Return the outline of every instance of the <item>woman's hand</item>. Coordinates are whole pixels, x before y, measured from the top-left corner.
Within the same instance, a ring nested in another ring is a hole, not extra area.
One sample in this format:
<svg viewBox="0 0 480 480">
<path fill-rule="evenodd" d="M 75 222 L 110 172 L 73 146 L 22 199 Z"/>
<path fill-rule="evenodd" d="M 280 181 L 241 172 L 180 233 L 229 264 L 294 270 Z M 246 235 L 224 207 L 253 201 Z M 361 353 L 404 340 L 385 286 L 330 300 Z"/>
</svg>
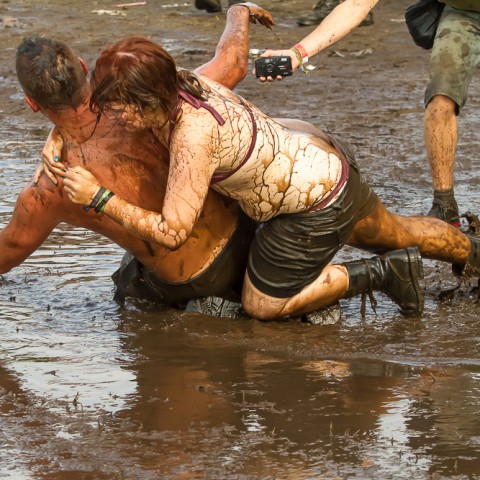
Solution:
<svg viewBox="0 0 480 480">
<path fill-rule="evenodd" d="M 292 66 L 292 71 L 294 71 L 298 68 L 299 64 L 299 60 L 295 54 L 292 50 L 266 50 L 260 57 L 284 56 L 288 56 L 291 58 Z M 276 76 L 275 78 L 268 76 L 270 77 L 259 77 L 260 82 L 272 82 L 275 80 L 281 80 L 285 77 L 281 76 Z M 255 75 L 255 68 L 252 73 Z"/>
<path fill-rule="evenodd" d="M 64 181 L 64 188 L 70 200 L 75 203 L 86 205 L 90 205 L 96 194 L 101 187 L 95 176 L 88 171 L 81 167 L 77 166 L 77 167 L 67 169 L 66 173 L 62 172 L 65 178 Z"/>
<path fill-rule="evenodd" d="M 42 152 L 42 163 L 38 166 L 34 176 L 34 183 L 37 183 L 40 175 L 44 172 L 53 183 L 57 185 L 58 181 L 55 176 L 57 175 L 62 176 L 64 175 L 65 166 L 60 162 L 63 145 L 63 139 L 55 126 L 50 132 Z"/>
</svg>

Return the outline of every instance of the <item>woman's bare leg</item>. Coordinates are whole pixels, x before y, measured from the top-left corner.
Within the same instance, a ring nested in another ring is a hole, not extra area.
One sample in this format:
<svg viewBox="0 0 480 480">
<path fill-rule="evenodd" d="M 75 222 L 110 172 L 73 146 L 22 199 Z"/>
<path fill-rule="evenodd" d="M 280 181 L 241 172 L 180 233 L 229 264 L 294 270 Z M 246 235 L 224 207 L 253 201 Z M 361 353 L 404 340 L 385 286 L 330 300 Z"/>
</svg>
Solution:
<svg viewBox="0 0 480 480">
<path fill-rule="evenodd" d="M 347 244 L 360 248 L 377 251 L 385 251 L 416 246 L 420 251 L 423 257 L 452 263 L 465 264 L 469 255 L 471 243 L 469 237 L 456 228 L 447 223 L 432 217 L 424 216 L 415 216 L 409 217 L 397 215 L 387 210 L 380 201 L 373 211 L 357 223 Z"/>
<path fill-rule="evenodd" d="M 342 265 L 328 265 L 316 280 L 307 286 L 300 292 L 296 295 L 290 298 L 279 298 L 268 296 L 257 289 L 251 282 L 247 273 L 244 281 L 242 293 L 242 303 L 245 310 L 249 315 L 262 320 L 269 320 L 294 315 L 299 315 L 334 303 L 345 296 L 349 283 L 347 269 Z"/>
<path fill-rule="evenodd" d="M 403 309 L 418 313 L 423 309 L 423 296 L 418 287 L 418 278 L 422 277 L 421 262 L 418 251 L 425 257 L 463 265 L 468 261 L 472 243 L 466 235 L 447 223 L 432 217 L 423 216 L 407 217 L 396 215 L 386 209 L 380 201 L 375 208 L 368 216 L 357 222 L 348 243 L 359 248 L 381 252 L 391 252 L 382 257 L 377 257 L 339 265 L 328 265 L 316 280 L 302 289 L 299 293 L 289 298 L 278 298 L 267 295 L 258 290 L 251 282 L 247 274 L 245 278 L 242 297 L 242 302 L 247 313 L 257 318 L 265 320 L 305 313 L 331 304 L 343 298 L 368 290 L 368 283 L 372 287 L 385 292 Z M 395 268 L 389 268 L 393 260 Z"/>
<path fill-rule="evenodd" d="M 404 314 L 418 314 L 423 311 L 424 297 L 418 282 L 423 276 L 422 260 L 418 248 L 400 249 L 388 252 L 386 254 L 344 263 L 340 265 L 328 264 L 317 279 L 289 298 L 276 298 L 262 292 L 253 285 L 247 271 L 242 294 L 242 301 L 244 309 L 250 316 L 265 320 L 269 320 L 282 317 L 302 314 L 334 303 L 343 298 L 348 298 L 375 290 L 382 291 L 396 303 Z"/>
</svg>

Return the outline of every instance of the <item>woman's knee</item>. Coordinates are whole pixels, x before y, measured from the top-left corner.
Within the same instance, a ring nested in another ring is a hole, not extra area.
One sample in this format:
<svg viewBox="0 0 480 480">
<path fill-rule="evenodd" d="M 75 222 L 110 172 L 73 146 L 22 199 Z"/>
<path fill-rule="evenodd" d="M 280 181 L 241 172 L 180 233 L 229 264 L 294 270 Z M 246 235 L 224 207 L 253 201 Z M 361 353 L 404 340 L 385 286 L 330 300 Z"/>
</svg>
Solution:
<svg viewBox="0 0 480 480">
<path fill-rule="evenodd" d="M 270 321 L 281 317 L 282 307 L 269 302 L 269 297 L 259 298 L 261 297 L 255 296 L 254 298 L 244 295 L 242 298 L 242 303 L 244 311 L 251 317 L 263 321 Z"/>
<path fill-rule="evenodd" d="M 250 316 L 259 320 L 267 321 L 276 319 L 282 316 L 283 310 L 288 299 L 279 298 L 275 298 L 265 294 L 252 285 L 247 276 L 244 285 L 242 293 L 242 305 L 245 312 Z"/>
</svg>

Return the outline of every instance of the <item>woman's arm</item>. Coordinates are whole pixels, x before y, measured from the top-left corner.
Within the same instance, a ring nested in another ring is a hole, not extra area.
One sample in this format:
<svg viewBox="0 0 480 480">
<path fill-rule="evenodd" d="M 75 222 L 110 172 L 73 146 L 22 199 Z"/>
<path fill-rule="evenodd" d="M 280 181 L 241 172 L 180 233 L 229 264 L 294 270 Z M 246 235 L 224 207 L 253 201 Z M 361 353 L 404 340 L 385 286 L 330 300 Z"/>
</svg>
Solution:
<svg viewBox="0 0 480 480">
<path fill-rule="evenodd" d="M 367 16 L 370 11 L 381 0 L 345 0 L 333 9 L 331 13 L 320 23 L 318 27 L 289 50 L 268 50 L 261 56 L 265 57 L 281 55 L 289 55 L 292 59 L 292 66 L 294 70 L 301 66 L 300 57 L 304 61 L 330 46 L 349 35 Z M 263 77 L 259 81 L 273 81 L 274 79 L 270 77 L 267 78 Z"/>
<path fill-rule="evenodd" d="M 60 163 L 63 146 L 63 140 L 56 126 L 50 132 L 42 152 L 42 161 L 39 166 L 38 166 L 34 176 L 34 183 L 37 183 L 42 173 L 45 173 L 50 180 L 56 185 L 58 184 L 56 177 L 56 175 L 63 175 L 65 167 L 62 163 Z"/>
<path fill-rule="evenodd" d="M 91 173 L 81 167 L 70 168 L 65 174 L 64 187 L 71 201 L 104 213 L 135 235 L 172 250 L 179 248 L 188 238 L 202 210 L 208 191 L 211 178 L 216 168 L 216 162 L 213 161 L 215 148 L 218 143 L 218 134 L 216 120 L 207 112 L 203 112 L 209 122 L 202 124 L 202 115 L 194 117 L 192 121 L 195 125 L 176 127 L 170 150 L 170 165 L 167 188 L 161 213 L 141 208 L 130 203 L 115 195 L 106 197 L 108 193 Z M 101 187 L 103 195 L 97 195 Z M 179 122 L 184 125 L 184 118 Z M 215 131 L 211 131 L 213 123 Z"/>
</svg>

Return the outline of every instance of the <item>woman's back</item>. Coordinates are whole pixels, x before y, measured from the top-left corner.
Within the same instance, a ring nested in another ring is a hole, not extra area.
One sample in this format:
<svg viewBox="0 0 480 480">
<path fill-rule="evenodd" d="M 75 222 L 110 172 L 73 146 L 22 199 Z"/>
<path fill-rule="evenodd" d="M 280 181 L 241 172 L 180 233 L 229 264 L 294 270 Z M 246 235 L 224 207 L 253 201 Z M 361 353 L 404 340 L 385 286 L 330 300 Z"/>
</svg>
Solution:
<svg viewBox="0 0 480 480">
<path fill-rule="evenodd" d="M 247 214 L 258 221 L 265 221 L 279 214 L 305 211 L 321 202 L 340 180 L 342 172 L 341 162 L 335 149 L 319 138 L 300 132 L 291 131 L 231 91 L 205 78 L 201 78 L 206 88 L 208 97 L 205 103 L 225 120 L 223 125 L 208 111 L 183 103 L 182 107 L 183 113 L 175 130 L 171 151 L 172 164 L 177 168 L 175 157 L 176 147 L 188 148 L 188 143 L 202 138 L 208 144 L 209 160 L 212 171 L 211 186 L 220 193 L 236 199 Z M 199 133 L 198 137 L 192 131 Z"/>
</svg>

